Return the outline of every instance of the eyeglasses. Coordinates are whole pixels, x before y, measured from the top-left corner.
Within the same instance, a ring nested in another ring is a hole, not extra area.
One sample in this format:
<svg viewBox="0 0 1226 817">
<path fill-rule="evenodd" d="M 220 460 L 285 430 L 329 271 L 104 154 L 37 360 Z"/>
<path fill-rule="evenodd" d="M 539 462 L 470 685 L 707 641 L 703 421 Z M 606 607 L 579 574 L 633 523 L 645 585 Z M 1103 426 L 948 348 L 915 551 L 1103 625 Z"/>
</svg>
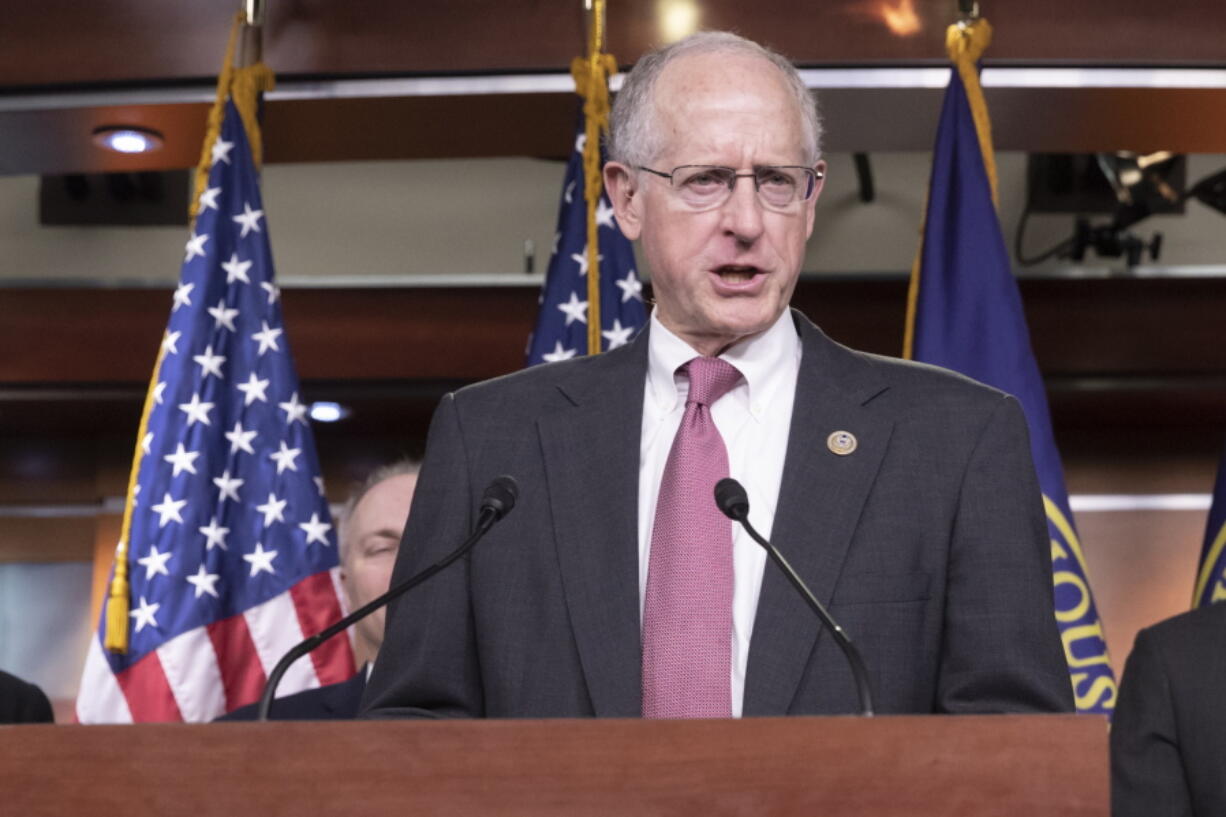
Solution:
<svg viewBox="0 0 1226 817">
<path fill-rule="evenodd" d="M 706 210 L 721 206 L 732 196 L 738 178 L 752 178 L 760 202 L 766 207 L 779 210 L 786 209 L 797 202 L 807 201 L 814 195 L 817 179 L 823 178 L 824 174 L 812 168 L 803 166 L 758 166 L 750 173 L 737 173 L 735 168 L 713 165 L 682 165 L 667 173 L 641 166 L 638 169 L 669 180 L 672 189 L 685 204 L 696 210 Z"/>
</svg>

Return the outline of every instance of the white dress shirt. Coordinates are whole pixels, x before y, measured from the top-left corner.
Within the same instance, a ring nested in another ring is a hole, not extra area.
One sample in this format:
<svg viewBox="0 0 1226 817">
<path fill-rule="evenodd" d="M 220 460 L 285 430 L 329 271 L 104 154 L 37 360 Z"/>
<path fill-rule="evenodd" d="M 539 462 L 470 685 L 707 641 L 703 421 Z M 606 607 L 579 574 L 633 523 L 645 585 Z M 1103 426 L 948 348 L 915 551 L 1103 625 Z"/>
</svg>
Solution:
<svg viewBox="0 0 1226 817">
<path fill-rule="evenodd" d="M 727 447 L 731 475 L 743 484 L 750 500 L 750 522 L 761 535 L 770 538 L 783 470 L 802 349 L 790 311 L 786 308 L 770 329 L 760 335 L 738 343 L 719 356 L 742 372 L 743 380 L 711 407 L 711 416 Z M 645 598 L 653 524 L 661 480 L 672 443 L 683 416 L 689 381 L 675 370 L 699 353 L 661 324 L 653 310 L 649 338 L 647 378 L 643 405 L 638 504 L 640 623 Z M 732 520 L 734 581 L 730 688 L 732 716 L 741 717 L 750 641 L 767 557 L 765 551 Z"/>
</svg>

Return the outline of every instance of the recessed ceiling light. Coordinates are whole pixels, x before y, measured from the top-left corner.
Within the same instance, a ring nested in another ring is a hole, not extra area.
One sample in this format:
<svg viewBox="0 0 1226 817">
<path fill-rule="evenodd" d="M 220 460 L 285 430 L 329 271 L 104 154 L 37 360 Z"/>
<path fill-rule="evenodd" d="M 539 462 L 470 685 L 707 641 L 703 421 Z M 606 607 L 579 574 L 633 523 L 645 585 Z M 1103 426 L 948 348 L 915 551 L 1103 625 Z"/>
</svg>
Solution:
<svg viewBox="0 0 1226 817">
<path fill-rule="evenodd" d="M 127 154 L 134 154 L 150 152 L 159 149 L 163 144 L 162 134 L 149 129 L 127 126 L 103 126 L 94 130 L 93 137 L 95 143 L 104 148 L 115 152 Z"/>
<path fill-rule="evenodd" d="M 310 405 L 309 414 L 314 421 L 327 423 L 340 421 L 350 416 L 351 412 L 349 408 L 335 402 L 327 401 L 315 401 Z"/>
</svg>

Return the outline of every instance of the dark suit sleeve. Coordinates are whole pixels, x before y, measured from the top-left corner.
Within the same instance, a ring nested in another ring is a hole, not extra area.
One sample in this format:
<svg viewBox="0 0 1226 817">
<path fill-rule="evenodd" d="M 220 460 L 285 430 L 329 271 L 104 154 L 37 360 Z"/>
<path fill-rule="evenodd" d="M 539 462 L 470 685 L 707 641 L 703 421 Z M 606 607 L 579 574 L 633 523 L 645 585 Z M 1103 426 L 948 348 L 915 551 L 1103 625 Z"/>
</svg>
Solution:
<svg viewBox="0 0 1226 817">
<path fill-rule="evenodd" d="M 969 427 L 965 432 L 979 435 L 964 475 L 950 545 L 947 593 L 936 711 L 943 712 L 1073 712 L 1072 687 L 1055 618 L 1049 535 L 1030 451 L 1028 433 L 1021 407 L 1013 397 L 1004 397 L 979 431 Z"/>
<path fill-rule="evenodd" d="M 360 715 L 371 717 L 478 717 L 485 714 L 469 594 L 468 559 L 462 559 L 392 603 L 388 612 L 385 639 L 364 697 Z M 441 560 L 470 534 L 474 493 L 468 471 L 468 454 L 455 395 L 447 395 L 436 411 L 429 430 L 427 448 L 392 579 L 394 584 Z"/>
<path fill-rule="evenodd" d="M 1179 747 L 1171 683 L 1151 633 L 1142 630 L 1128 659 L 1122 677 L 1111 730 L 1112 813 L 1116 817 L 1150 817 L 1157 815 L 1176 817 L 1193 814 Z"/>
<path fill-rule="evenodd" d="M 37 685 L 26 682 L 8 673 L 0 671 L 0 723 L 54 723 L 53 709 L 47 697 Z"/>
</svg>

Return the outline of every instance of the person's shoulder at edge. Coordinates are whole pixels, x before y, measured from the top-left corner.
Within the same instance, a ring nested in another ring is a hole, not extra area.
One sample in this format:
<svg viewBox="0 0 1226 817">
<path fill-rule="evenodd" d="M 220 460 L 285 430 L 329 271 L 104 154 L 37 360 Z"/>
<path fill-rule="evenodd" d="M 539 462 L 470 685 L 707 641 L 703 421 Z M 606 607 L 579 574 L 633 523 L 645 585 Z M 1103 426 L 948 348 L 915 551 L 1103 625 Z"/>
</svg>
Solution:
<svg viewBox="0 0 1226 817">
<path fill-rule="evenodd" d="M 1138 640 L 1143 639 L 1155 644 L 1173 644 L 1186 642 L 1200 646 L 1214 642 L 1214 636 L 1220 638 L 1221 634 L 1226 632 L 1226 603 L 1217 603 L 1183 612 L 1144 628 L 1138 635 Z"/>
</svg>

